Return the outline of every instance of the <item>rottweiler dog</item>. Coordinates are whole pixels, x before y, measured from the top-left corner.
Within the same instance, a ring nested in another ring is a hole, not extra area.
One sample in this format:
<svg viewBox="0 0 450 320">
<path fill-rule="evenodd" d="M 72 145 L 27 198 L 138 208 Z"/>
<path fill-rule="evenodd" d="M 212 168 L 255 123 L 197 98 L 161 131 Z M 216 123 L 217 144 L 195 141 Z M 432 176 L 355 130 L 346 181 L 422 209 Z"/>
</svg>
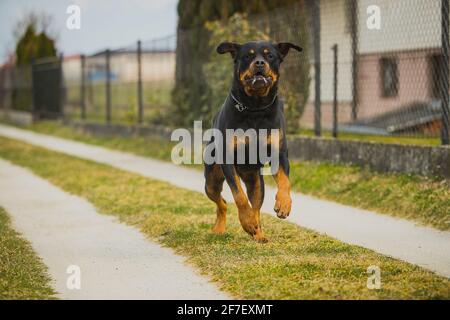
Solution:
<svg viewBox="0 0 450 320">
<path fill-rule="evenodd" d="M 302 48 L 291 43 L 274 43 L 266 41 L 256 41 L 243 44 L 224 42 L 217 47 L 218 54 L 229 53 L 234 60 L 234 75 L 231 89 L 223 105 L 214 118 L 212 128 L 219 130 L 225 137 L 227 129 L 254 129 L 258 131 L 262 129 L 278 129 L 278 148 L 279 162 L 278 171 L 273 176 L 277 184 L 277 191 L 274 210 L 279 218 L 284 219 L 288 217 L 291 210 L 288 152 L 285 131 L 285 121 L 282 103 L 278 97 L 279 67 L 291 48 L 301 52 Z M 264 177 L 260 170 L 265 164 L 258 158 L 257 163 L 219 163 L 205 164 L 204 172 L 206 181 L 205 188 L 206 194 L 217 206 L 217 217 L 213 232 L 220 235 L 225 232 L 227 205 L 221 194 L 225 179 L 231 190 L 238 209 L 240 223 L 245 231 L 252 236 L 254 240 L 263 243 L 268 241 L 261 228 L 260 217 L 260 209 L 263 203 L 264 195 Z M 239 143 L 248 143 L 248 141 L 235 141 L 231 147 L 235 151 Z M 241 178 L 246 187 L 246 194 L 241 184 Z M 267 146 L 274 142 L 267 138 Z"/>
</svg>

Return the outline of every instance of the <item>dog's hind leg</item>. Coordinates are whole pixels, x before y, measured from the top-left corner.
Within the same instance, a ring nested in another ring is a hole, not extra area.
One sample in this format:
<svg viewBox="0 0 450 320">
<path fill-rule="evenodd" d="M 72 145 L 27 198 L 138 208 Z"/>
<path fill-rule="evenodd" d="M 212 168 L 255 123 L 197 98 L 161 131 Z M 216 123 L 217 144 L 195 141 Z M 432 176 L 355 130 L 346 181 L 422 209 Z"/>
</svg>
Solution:
<svg viewBox="0 0 450 320">
<path fill-rule="evenodd" d="M 239 174 L 246 186 L 247 191 L 247 195 L 249 199 L 253 209 L 260 233 L 258 235 L 258 239 L 255 239 L 261 242 L 267 242 L 267 238 L 263 234 L 261 225 L 260 210 L 262 206 L 264 198 L 264 179 L 259 170 L 250 172 L 240 173 Z"/>
<path fill-rule="evenodd" d="M 267 242 L 267 239 L 265 238 L 259 225 L 259 221 L 257 217 L 256 211 L 252 208 L 246 195 L 242 188 L 240 178 L 237 173 L 234 165 L 224 164 L 222 166 L 222 170 L 225 176 L 225 178 L 230 188 L 238 210 L 239 218 L 241 224 L 244 230 L 253 237 L 256 241 L 261 242 Z"/>
<path fill-rule="evenodd" d="M 205 186 L 205 191 L 207 195 L 212 201 L 216 203 L 217 207 L 216 211 L 217 215 L 215 226 L 213 228 L 213 232 L 217 234 L 222 234 L 225 232 L 226 220 L 227 206 L 225 201 L 221 195 L 225 178 L 220 166 L 216 164 L 209 165 L 205 164 L 205 173 L 204 171 L 206 181 Z"/>
</svg>

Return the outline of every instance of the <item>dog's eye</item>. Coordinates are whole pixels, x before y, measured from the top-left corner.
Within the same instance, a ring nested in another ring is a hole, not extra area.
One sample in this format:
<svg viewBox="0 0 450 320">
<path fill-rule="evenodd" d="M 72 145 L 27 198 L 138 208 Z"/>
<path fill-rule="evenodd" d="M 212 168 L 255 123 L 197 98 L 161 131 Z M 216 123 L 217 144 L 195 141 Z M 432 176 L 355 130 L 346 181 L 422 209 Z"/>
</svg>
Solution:
<svg viewBox="0 0 450 320">
<path fill-rule="evenodd" d="M 272 53 L 268 53 L 267 56 L 268 59 L 272 60 L 274 57 Z"/>
</svg>

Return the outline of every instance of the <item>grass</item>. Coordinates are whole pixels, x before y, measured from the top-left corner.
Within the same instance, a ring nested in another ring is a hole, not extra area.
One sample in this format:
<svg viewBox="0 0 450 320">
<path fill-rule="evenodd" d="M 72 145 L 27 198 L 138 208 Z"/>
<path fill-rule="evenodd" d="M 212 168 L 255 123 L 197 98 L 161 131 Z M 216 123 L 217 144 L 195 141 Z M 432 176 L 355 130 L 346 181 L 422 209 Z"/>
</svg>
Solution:
<svg viewBox="0 0 450 320">
<path fill-rule="evenodd" d="M 136 226 L 148 237 L 174 249 L 177 253 L 188 257 L 188 261 L 213 280 L 223 289 L 237 298 L 252 299 L 428 299 L 450 299 L 450 280 L 436 275 L 421 268 L 380 255 L 366 249 L 346 244 L 328 237 L 266 215 L 262 216 L 266 233 L 271 241 L 266 245 L 255 243 L 242 231 L 238 221 L 235 207 L 230 205 L 227 234 L 218 237 L 210 232 L 215 218 L 215 209 L 212 203 L 202 194 L 178 188 L 163 182 L 153 180 L 96 163 L 68 156 L 5 138 L 0 138 L 0 156 L 27 168 L 68 192 L 84 197 L 94 204 L 100 212 L 117 216 L 121 221 Z M 367 268 L 373 264 L 381 268 L 382 290 L 370 290 L 366 288 Z"/>
<path fill-rule="evenodd" d="M 420 224 L 430 226 L 442 230 L 450 230 L 450 181 L 445 179 L 433 178 L 407 174 L 384 174 L 354 166 L 350 166 L 326 163 L 291 161 L 291 173 L 290 178 L 293 190 L 324 199 L 332 200 L 340 203 L 412 220 Z M 26 128 L 39 132 L 45 133 L 138 154 L 170 162 L 172 143 L 154 138 L 138 137 L 126 138 L 118 136 L 96 136 L 51 122 L 41 122 Z M 270 184 L 273 179 L 266 179 Z"/>
<path fill-rule="evenodd" d="M 266 246 L 256 243 L 242 231 L 238 221 L 235 207 L 230 205 L 227 234 L 218 237 L 210 232 L 215 219 L 214 206 L 204 195 L 103 165 L 69 156 L 6 138 L 0 138 L 0 157 L 27 168 L 66 191 L 84 197 L 95 205 L 100 212 L 116 216 L 122 221 L 138 227 L 145 235 L 187 257 L 189 262 L 214 281 L 224 290 L 237 298 L 252 299 L 450 299 L 450 280 L 436 275 L 419 267 L 384 256 L 363 248 L 346 244 L 328 237 L 263 214 L 263 224 L 270 241 Z M 366 286 L 368 276 L 367 268 L 372 265 L 380 266 L 382 286 L 381 290 L 369 290 Z"/>
<path fill-rule="evenodd" d="M 327 199 L 349 205 L 415 221 L 421 224 L 430 226 L 442 230 L 450 230 L 450 181 L 405 174 L 381 174 L 354 166 L 347 166 L 324 163 L 306 163 L 292 162 L 291 167 L 291 173 L 290 178 L 293 190 L 300 191 L 320 198 Z"/>
<path fill-rule="evenodd" d="M 341 139 L 362 141 L 373 142 L 396 144 L 419 145 L 430 145 L 434 146 L 441 145 L 441 141 L 439 137 L 423 136 L 424 137 L 416 136 L 409 136 L 405 135 L 389 136 L 362 134 L 338 132 L 338 138 Z M 309 129 L 302 129 L 299 134 L 306 136 L 314 136 L 314 131 Z M 332 138 L 332 132 L 327 130 L 322 130 L 322 137 L 328 138 Z"/>
<path fill-rule="evenodd" d="M 30 244 L 15 231 L 11 227 L 10 220 L 4 209 L 0 208 L 0 300 L 37 299 L 53 299 L 55 294 L 49 284 L 51 280 L 47 274 L 47 269 L 40 259 L 34 252 Z"/>
</svg>

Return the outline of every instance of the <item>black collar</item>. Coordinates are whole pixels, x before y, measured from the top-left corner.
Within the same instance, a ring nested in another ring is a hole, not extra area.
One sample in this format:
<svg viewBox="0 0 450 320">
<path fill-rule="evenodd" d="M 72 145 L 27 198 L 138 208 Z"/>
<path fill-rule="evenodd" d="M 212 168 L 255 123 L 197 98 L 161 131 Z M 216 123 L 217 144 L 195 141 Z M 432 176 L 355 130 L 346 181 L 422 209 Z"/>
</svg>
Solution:
<svg viewBox="0 0 450 320">
<path fill-rule="evenodd" d="M 253 112 L 258 112 L 263 111 L 271 107 L 274 103 L 277 97 L 277 95 L 276 94 L 271 102 L 271 103 L 261 108 L 253 109 L 251 109 L 246 106 L 235 97 L 231 91 L 230 90 L 230 95 L 231 97 L 234 101 L 235 102 L 234 107 L 240 112 L 246 111 Z"/>
</svg>

